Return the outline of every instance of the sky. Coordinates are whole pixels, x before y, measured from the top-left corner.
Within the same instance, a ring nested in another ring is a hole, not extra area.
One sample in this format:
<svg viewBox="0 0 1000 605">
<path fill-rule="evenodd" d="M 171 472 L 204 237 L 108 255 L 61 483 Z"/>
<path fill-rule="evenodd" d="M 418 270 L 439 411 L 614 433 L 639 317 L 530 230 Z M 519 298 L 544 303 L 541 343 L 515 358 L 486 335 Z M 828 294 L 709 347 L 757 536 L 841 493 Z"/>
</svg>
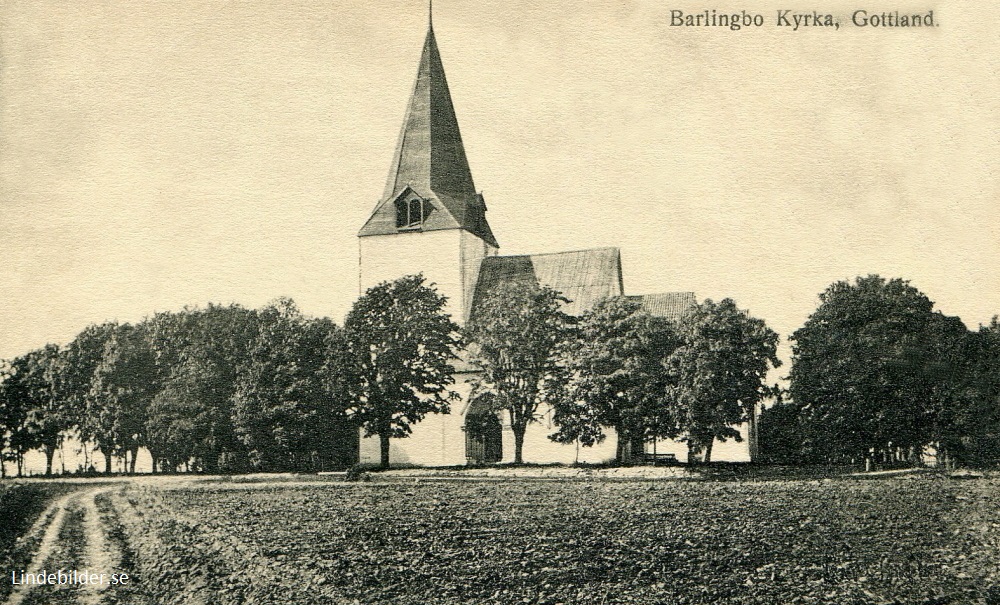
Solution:
<svg viewBox="0 0 1000 605">
<path fill-rule="evenodd" d="M 1000 312 L 1000 32 L 972 1 L 896 2 L 898 9 L 933 10 L 940 27 L 920 29 L 746 29 L 670 27 L 670 5 L 659 1 L 512 1 L 439 0 L 434 7 L 434 26 L 476 186 L 483 191 L 502 254 L 538 253 L 606 246 L 620 247 L 627 294 L 691 290 L 701 299 L 730 297 L 785 337 L 803 324 L 830 283 L 872 273 L 908 279 L 948 315 L 957 315 L 972 329 Z M 306 314 L 341 320 L 358 294 L 358 231 L 382 192 L 426 31 L 427 5 L 418 1 L 259 0 L 255 1 L 4 0 L 0 5 L 0 359 L 51 343 L 66 344 L 88 323 L 138 320 L 155 312 L 214 302 L 258 307 L 280 296 L 292 297 Z M 757 11 L 773 23 L 776 5 L 755 1 L 700 7 Z M 846 22 L 854 5 L 833 10 Z"/>
</svg>

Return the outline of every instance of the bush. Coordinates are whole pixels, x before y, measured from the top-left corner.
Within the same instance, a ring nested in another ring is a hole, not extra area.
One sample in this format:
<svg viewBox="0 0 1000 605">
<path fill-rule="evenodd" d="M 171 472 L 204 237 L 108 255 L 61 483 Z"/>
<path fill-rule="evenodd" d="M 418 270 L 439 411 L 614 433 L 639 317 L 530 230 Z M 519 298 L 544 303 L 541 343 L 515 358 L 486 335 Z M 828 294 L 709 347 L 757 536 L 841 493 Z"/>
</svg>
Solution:
<svg viewBox="0 0 1000 605">
<path fill-rule="evenodd" d="M 369 467 L 359 463 L 350 467 L 345 474 L 345 481 L 355 482 L 370 481 L 372 477 L 368 471 Z"/>
</svg>

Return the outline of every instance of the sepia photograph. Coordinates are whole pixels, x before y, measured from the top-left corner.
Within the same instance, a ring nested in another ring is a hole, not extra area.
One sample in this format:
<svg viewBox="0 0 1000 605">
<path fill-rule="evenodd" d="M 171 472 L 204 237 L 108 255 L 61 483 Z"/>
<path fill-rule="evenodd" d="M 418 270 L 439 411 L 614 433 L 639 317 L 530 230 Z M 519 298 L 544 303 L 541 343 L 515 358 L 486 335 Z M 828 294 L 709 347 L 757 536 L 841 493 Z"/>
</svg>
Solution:
<svg viewBox="0 0 1000 605">
<path fill-rule="evenodd" d="M 11 605 L 310 604 L 731 604 L 1000 605 L 1000 32 L 986 7 L 971 0 L 898 0 L 893 4 L 674 4 L 645 0 L 475 2 L 471 0 L 87 0 L 0 0 L 0 603 Z"/>
</svg>

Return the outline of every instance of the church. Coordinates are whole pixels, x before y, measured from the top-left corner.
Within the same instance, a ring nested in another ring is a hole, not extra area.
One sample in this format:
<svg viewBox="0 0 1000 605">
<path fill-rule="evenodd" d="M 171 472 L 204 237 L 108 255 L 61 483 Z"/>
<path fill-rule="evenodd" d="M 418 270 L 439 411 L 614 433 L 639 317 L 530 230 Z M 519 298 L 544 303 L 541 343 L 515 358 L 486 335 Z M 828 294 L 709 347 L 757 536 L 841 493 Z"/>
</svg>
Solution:
<svg viewBox="0 0 1000 605">
<path fill-rule="evenodd" d="M 603 248 L 543 254 L 504 255 L 487 219 L 487 204 L 474 185 L 433 29 L 429 24 L 417 73 L 382 197 L 359 232 L 359 294 L 378 283 L 421 272 L 448 300 L 448 312 L 460 326 L 476 313 L 477 302 L 493 284 L 509 281 L 533 281 L 559 291 L 571 301 L 564 310 L 578 316 L 603 298 L 626 296 L 619 249 Z M 391 463 L 439 466 L 513 461 L 514 438 L 506 415 L 481 410 L 469 404 L 470 383 L 477 369 L 463 359 L 456 363 L 455 389 L 463 399 L 453 404 L 451 414 L 431 414 L 414 427 L 409 438 L 391 440 Z M 606 441 L 593 447 L 555 444 L 546 437 L 554 431 L 550 411 L 542 406 L 540 422 L 529 425 L 525 436 L 524 461 L 531 463 L 603 462 L 615 458 L 615 437 L 612 429 Z M 675 319 L 697 300 L 691 291 L 629 296 L 651 313 Z M 379 462 L 378 437 L 361 439 L 360 462 Z M 465 431 L 473 423 L 493 430 Z M 682 448 L 676 444 L 659 450 L 680 452 Z"/>
</svg>

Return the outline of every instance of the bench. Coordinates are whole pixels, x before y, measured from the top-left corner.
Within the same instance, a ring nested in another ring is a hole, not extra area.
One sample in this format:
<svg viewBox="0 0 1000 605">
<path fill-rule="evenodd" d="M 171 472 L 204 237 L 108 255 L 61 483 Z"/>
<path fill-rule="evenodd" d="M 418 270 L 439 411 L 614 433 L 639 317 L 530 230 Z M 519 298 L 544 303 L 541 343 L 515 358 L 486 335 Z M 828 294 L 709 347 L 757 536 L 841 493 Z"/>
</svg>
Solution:
<svg viewBox="0 0 1000 605">
<path fill-rule="evenodd" d="M 672 453 L 649 453 L 647 452 L 643 454 L 643 462 L 648 464 L 657 465 L 669 465 L 676 464 L 678 461 L 676 455 Z"/>
</svg>

